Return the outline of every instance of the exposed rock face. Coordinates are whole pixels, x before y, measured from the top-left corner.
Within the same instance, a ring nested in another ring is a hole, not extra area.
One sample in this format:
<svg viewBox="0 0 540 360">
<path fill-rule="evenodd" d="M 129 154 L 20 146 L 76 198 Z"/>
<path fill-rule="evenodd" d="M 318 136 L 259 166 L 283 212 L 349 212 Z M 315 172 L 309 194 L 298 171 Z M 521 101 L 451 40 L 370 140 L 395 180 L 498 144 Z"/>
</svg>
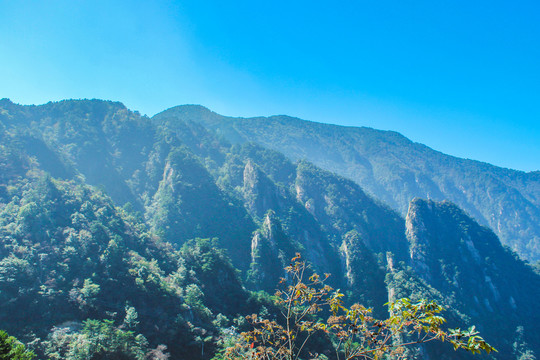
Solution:
<svg viewBox="0 0 540 360">
<path fill-rule="evenodd" d="M 410 258 L 416 272 L 425 280 L 430 281 L 431 279 L 431 271 L 427 263 L 426 254 L 429 254 L 430 242 L 430 238 L 423 220 L 418 211 L 414 208 L 410 208 L 406 218 L 406 235 L 410 245 L 409 246 Z M 411 206 L 416 206 L 414 201 L 411 202 Z"/>
<path fill-rule="evenodd" d="M 257 168 L 253 161 L 249 159 L 245 166 L 243 174 L 243 185 L 242 192 L 246 207 L 250 213 L 257 217 L 262 218 L 268 209 L 273 209 L 276 211 L 282 210 L 283 204 L 280 200 L 275 187 L 265 174 L 261 170 Z"/>
</svg>

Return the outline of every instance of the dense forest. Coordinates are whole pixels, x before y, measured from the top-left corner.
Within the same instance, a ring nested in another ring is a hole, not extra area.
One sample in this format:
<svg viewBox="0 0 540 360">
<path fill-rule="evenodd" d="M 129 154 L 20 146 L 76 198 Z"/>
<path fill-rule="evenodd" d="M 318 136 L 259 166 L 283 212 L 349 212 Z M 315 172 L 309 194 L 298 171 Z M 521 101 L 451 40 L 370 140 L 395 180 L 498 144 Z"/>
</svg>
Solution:
<svg viewBox="0 0 540 360">
<path fill-rule="evenodd" d="M 496 234 L 450 201 L 408 200 L 405 211 L 394 210 L 354 181 L 321 168 L 307 160 L 288 156 L 256 142 L 235 141 L 233 133 L 203 125 L 204 121 L 179 116 L 175 111 L 148 119 L 116 102 L 93 100 L 69 100 L 37 106 L 22 106 L 0 99 L 0 328 L 21 341 L 41 359 L 223 359 L 227 350 L 251 325 L 245 316 L 253 314 L 276 321 L 281 313 L 274 294 L 282 278 L 288 279 L 287 268 L 299 252 L 314 273 L 329 274 L 327 285 L 342 292 L 345 306 L 359 303 L 372 309 L 374 316 L 383 319 L 389 316 L 387 304 L 409 297 L 413 303 L 425 298 L 435 300 L 444 308 L 449 327 L 464 328 L 475 324 L 483 337 L 499 351 L 475 356 L 479 358 L 533 360 L 540 351 L 540 318 L 536 303 L 540 295 L 540 271 L 501 243 Z M 406 354 L 408 359 L 470 359 L 474 355 L 434 341 Z M 332 360 L 336 355 L 322 351 L 334 340 L 323 334 L 309 348 Z M 535 233 L 533 226 L 524 233 Z"/>
</svg>

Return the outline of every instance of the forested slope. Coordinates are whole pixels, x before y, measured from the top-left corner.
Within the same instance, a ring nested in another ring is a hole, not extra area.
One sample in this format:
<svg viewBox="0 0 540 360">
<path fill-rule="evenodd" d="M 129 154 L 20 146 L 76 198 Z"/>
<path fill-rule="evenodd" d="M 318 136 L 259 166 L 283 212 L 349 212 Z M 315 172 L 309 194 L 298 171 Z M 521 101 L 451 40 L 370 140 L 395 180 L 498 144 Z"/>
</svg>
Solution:
<svg viewBox="0 0 540 360">
<path fill-rule="evenodd" d="M 449 308 L 451 326 L 479 325 L 490 343 L 501 351 L 493 356 L 502 360 L 540 352 L 538 312 L 534 310 L 540 276 L 501 244 L 490 230 L 481 226 L 452 204 L 413 200 L 406 218 L 366 193 L 357 183 L 322 169 L 306 161 L 292 162 L 283 154 L 251 143 L 233 145 L 199 123 L 183 120 L 176 116 L 149 119 L 125 108 L 122 104 L 96 100 L 66 101 L 38 106 L 21 106 L 2 99 L 0 106 L 0 326 L 31 346 L 41 357 L 79 359 L 123 353 L 132 359 L 169 353 L 173 359 L 208 359 L 220 353 L 246 325 L 244 316 L 253 312 L 275 317 L 278 312 L 267 294 L 273 292 L 291 258 L 299 251 L 319 273 L 331 273 L 329 284 L 344 291 L 347 303 L 358 301 L 374 308 L 376 316 L 386 317 L 384 303 L 397 297 L 434 298 Z M 471 356 L 441 344 L 427 347 L 413 355 L 418 358 L 467 358 Z"/>
</svg>

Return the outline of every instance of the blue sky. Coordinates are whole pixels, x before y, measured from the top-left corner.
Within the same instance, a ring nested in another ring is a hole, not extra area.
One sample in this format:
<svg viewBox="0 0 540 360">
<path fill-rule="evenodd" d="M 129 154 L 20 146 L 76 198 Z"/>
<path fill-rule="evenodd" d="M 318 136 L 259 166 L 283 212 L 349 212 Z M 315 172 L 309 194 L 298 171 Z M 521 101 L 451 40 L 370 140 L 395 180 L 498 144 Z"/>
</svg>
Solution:
<svg viewBox="0 0 540 360">
<path fill-rule="evenodd" d="M 536 1 L 333 1 L 112 1 L 52 0 L 46 1 L 0 0 L 0 95 L 22 104 L 36 104 L 68 98 L 99 98 L 122 101 L 130 108 L 151 115 L 172 106 L 189 103 L 202 104 L 221 114 L 235 116 L 286 114 L 315 121 L 399 131 L 411 139 L 452 155 L 485 161 L 501 166 L 529 171 L 540 169 L 540 2 Z"/>
</svg>

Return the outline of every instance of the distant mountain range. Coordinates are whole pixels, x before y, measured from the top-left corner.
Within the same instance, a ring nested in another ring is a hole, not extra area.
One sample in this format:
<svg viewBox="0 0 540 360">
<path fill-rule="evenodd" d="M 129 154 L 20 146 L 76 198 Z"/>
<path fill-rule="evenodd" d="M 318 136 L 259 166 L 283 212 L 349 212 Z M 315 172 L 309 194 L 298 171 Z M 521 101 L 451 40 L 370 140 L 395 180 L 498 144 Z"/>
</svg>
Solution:
<svg viewBox="0 0 540 360">
<path fill-rule="evenodd" d="M 364 127 L 347 127 L 311 122 L 287 116 L 244 118 L 234 118 L 222 116 L 200 106 L 186 105 L 169 109 L 155 116 L 154 119 L 173 118 L 200 123 L 233 143 L 254 142 L 264 147 L 282 152 L 292 160 L 305 159 L 320 167 L 353 180 L 369 193 L 405 215 L 411 200 L 418 197 L 439 201 L 450 200 L 466 211 L 479 222 L 492 228 L 502 241 L 525 259 L 535 262 L 540 260 L 540 171 L 526 173 L 476 161 L 458 158 L 435 151 L 424 145 L 413 142 L 396 132 L 382 131 Z"/>
<path fill-rule="evenodd" d="M 522 256 L 534 261 L 538 256 L 533 245 L 538 242 L 539 173 L 523 173 L 441 154 L 392 132 L 318 124 L 287 117 L 230 119 L 198 106 L 179 106 L 148 119 L 118 103 L 98 100 L 69 100 L 37 106 L 24 106 L 0 99 L 0 326 L 32 346 L 40 355 L 55 359 L 76 359 L 81 346 L 97 336 L 93 320 L 108 332 L 112 323 L 125 340 L 137 333 L 140 341 L 132 341 L 133 352 L 158 351 L 164 343 L 173 359 L 210 359 L 221 352 L 233 332 L 242 330 L 242 315 L 253 313 L 277 314 L 267 294 L 273 292 L 291 258 L 299 251 L 319 273 L 331 273 L 331 285 L 344 291 L 348 302 L 358 301 L 373 308 L 375 316 L 386 316 L 384 303 L 403 297 L 435 299 L 447 308 L 450 326 L 478 325 L 484 338 L 500 351 L 484 358 L 533 360 L 540 351 L 539 271 L 503 245 L 491 229 L 481 224 L 495 220 L 505 224 L 495 230 L 519 233 L 521 238 L 506 242 L 520 251 Z M 410 359 L 471 359 L 470 355 L 439 344 L 432 344 L 411 355 Z"/>
</svg>

